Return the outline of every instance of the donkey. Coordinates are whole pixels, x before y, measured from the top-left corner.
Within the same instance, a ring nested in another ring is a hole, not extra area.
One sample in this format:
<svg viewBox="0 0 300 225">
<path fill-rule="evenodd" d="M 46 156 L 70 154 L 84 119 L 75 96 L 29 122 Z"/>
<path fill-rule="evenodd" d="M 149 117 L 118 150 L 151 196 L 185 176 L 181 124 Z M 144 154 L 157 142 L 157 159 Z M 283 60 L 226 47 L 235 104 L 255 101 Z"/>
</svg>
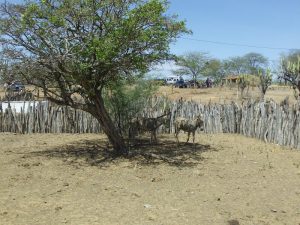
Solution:
<svg viewBox="0 0 300 225">
<path fill-rule="evenodd" d="M 156 134 L 158 129 L 161 125 L 162 125 L 167 123 L 170 119 L 171 112 L 165 112 L 164 114 L 158 117 L 153 118 L 143 117 L 138 117 L 133 119 L 130 124 L 129 132 L 129 136 L 130 138 L 134 138 L 138 133 L 149 132 L 150 132 L 151 136 L 150 137 L 150 143 L 155 142 L 156 144 L 157 140 Z"/>
<path fill-rule="evenodd" d="M 193 143 L 194 145 L 195 137 L 195 133 L 197 129 L 197 128 L 201 128 L 203 131 L 203 123 L 204 125 L 203 118 L 203 114 L 201 114 L 198 116 L 193 120 L 189 120 L 185 118 L 181 117 L 176 118 L 175 123 L 175 136 L 177 140 L 178 145 L 179 143 L 178 135 L 181 129 L 182 130 L 185 132 L 188 132 L 188 137 L 186 143 L 187 144 L 189 140 L 191 132 L 193 135 Z"/>
</svg>

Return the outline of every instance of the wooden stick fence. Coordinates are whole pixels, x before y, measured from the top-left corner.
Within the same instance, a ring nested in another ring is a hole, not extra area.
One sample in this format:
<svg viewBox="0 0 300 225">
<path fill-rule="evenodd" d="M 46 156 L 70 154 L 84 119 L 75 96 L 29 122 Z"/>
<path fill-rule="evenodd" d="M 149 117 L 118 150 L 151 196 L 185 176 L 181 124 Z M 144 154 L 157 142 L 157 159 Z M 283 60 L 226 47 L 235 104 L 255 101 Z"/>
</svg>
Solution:
<svg viewBox="0 0 300 225">
<path fill-rule="evenodd" d="M 159 132 L 163 133 L 166 132 L 174 133 L 174 124 L 175 118 L 179 116 L 192 119 L 201 113 L 204 115 L 204 132 L 209 133 L 236 133 L 260 139 L 269 142 L 300 149 L 300 109 L 299 104 L 289 108 L 282 106 L 272 101 L 261 102 L 250 100 L 240 105 L 233 102 L 228 104 L 210 104 L 206 105 L 200 104 L 190 101 L 180 101 L 170 102 L 163 98 L 159 98 L 154 101 L 161 103 L 145 109 L 143 115 L 150 117 L 155 117 L 163 114 L 163 111 L 166 105 L 170 108 L 171 114 L 170 125 L 160 128 Z M 58 106 L 51 104 L 43 104 L 40 102 L 33 102 L 33 106 L 28 107 L 27 111 L 22 110 L 18 113 L 13 109 L 9 108 L 5 110 L 0 110 L 0 132 L 31 133 L 101 133 L 101 127 L 96 119 L 86 112 L 65 107 Z"/>
<path fill-rule="evenodd" d="M 54 105 L 49 103 L 43 105 L 42 102 L 33 102 L 33 104 L 28 103 L 31 107 L 27 107 L 27 111 L 22 110 L 25 108 L 25 103 L 18 114 L 14 108 L 8 108 L 5 110 L 0 110 L 0 132 L 30 133 L 97 133 L 101 132 L 100 126 L 96 119 L 89 114 L 85 112 L 78 110 L 74 110 L 68 107 L 63 107 Z"/>
</svg>

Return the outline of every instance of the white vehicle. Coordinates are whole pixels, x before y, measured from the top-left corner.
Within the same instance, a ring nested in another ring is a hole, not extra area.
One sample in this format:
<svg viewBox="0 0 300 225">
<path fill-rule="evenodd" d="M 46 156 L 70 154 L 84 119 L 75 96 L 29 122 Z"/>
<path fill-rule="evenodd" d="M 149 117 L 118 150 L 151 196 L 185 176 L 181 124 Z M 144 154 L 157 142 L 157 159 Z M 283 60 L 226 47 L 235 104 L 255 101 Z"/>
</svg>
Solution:
<svg viewBox="0 0 300 225">
<path fill-rule="evenodd" d="M 179 78 L 181 77 L 175 76 L 170 76 L 165 79 L 167 85 L 168 84 L 171 85 L 169 84 L 174 84 L 181 79 Z"/>
</svg>

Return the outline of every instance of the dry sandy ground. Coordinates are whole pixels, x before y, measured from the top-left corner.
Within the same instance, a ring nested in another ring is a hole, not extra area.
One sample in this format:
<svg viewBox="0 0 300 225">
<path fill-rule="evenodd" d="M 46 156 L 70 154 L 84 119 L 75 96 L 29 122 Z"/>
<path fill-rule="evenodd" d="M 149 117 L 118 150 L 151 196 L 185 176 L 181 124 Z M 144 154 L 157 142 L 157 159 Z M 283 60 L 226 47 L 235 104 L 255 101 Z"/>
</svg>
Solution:
<svg viewBox="0 0 300 225">
<path fill-rule="evenodd" d="M 162 95 L 166 96 L 170 99 L 174 100 L 182 98 L 187 100 L 191 100 L 202 103 L 210 103 L 208 102 L 217 103 L 226 103 L 233 101 L 238 102 L 242 102 L 240 91 L 239 92 L 236 86 L 231 88 L 227 87 L 199 88 L 201 89 L 185 88 L 175 88 L 171 86 L 160 86 L 158 91 L 158 95 Z M 272 99 L 279 103 L 279 102 L 283 101 L 286 96 L 288 96 L 291 104 L 295 102 L 294 94 L 292 89 L 288 86 L 284 86 L 272 85 L 267 91 L 266 95 L 266 99 Z M 254 88 L 250 87 L 249 89 L 245 91 L 246 98 L 253 98 L 255 99 L 260 97 L 260 92 L 258 88 Z M 4 97 L 5 93 L 3 89 L 0 86 L 0 98 Z M 35 89 L 31 86 L 25 88 L 32 91 Z M 40 90 L 40 95 L 42 92 Z"/>
<path fill-rule="evenodd" d="M 240 91 L 238 91 L 237 87 L 231 87 L 233 88 L 226 87 L 202 88 L 198 89 L 186 88 L 173 88 L 170 86 L 161 86 L 159 89 L 158 94 L 161 94 L 173 100 L 182 98 L 188 100 L 192 100 L 197 102 L 206 103 L 212 102 L 213 103 L 228 103 L 232 101 L 238 102 L 242 102 Z M 293 89 L 287 86 L 280 86 L 272 85 L 267 91 L 265 98 L 268 99 L 272 99 L 279 103 L 285 99 L 288 96 L 291 104 L 296 102 L 295 101 Z M 259 99 L 260 97 L 260 92 L 258 88 L 254 88 L 250 87 L 248 91 L 245 91 L 245 96 L 248 100 L 248 98 Z"/>
<path fill-rule="evenodd" d="M 300 225 L 300 151 L 285 148 L 237 135 L 221 134 L 216 135 L 198 134 L 195 147 L 190 144 L 177 146 L 172 135 L 161 136 L 159 145 L 151 146 L 142 141 L 137 149 L 131 150 L 134 154 L 128 159 L 115 159 L 110 155 L 105 137 L 101 135 L 73 135 L 69 134 L 19 135 L 0 133 L 0 224 L 53 225 L 61 224 L 84 225 L 102 224 L 106 225 L 125 224 L 135 225 L 154 224 L 170 225 L 197 224 L 205 225 L 224 224 L 236 225 L 240 224 Z M 161 159 L 147 157 L 151 152 L 153 156 L 160 155 Z M 180 134 L 183 142 L 184 134 Z"/>
</svg>

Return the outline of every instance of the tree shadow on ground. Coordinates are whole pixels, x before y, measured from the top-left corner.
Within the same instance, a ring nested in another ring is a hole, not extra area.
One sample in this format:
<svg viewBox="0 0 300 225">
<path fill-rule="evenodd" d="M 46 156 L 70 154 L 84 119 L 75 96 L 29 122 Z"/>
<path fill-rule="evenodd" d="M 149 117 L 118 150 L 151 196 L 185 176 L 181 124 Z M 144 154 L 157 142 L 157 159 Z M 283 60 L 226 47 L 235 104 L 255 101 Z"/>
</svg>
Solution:
<svg viewBox="0 0 300 225">
<path fill-rule="evenodd" d="M 208 151 L 217 151 L 209 145 L 203 145 L 198 143 L 192 144 L 194 143 L 179 143 L 179 146 L 175 140 L 171 140 L 168 138 L 160 138 L 159 143 L 155 144 L 150 144 L 148 139 L 139 139 L 137 143 L 131 148 L 131 156 L 134 158 L 139 158 L 140 163 L 145 165 L 150 164 L 155 164 L 166 163 L 172 166 L 184 167 L 189 166 L 196 166 L 199 162 L 205 160 L 201 153 Z"/>
<path fill-rule="evenodd" d="M 157 144 L 149 144 L 149 138 L 145 139 L 138 139 L 134 145 L 131 145 L 129 154 L 126 158 L 122 157 L 117 157 L 112 150 L 107 141 L 102 140 L 84 141 L 79 141 L 52 149 L 30 152 L 28 157 L 35 157 L 60 158 L 65 162 L 77 166 L 91 166 L 108 167 L 112 164 L 117 164 L 122 161 L 127 160 L 143 165 L 158 165 L 164 163 L 166 163 L 171 166 L 182 167 L 189 167 L 196 166 L 200 161 L 204 160 L 201 153 L 208 151 L 215 151 L 217 150 L 208 145 L 202 145 L 198 143 L 193 144 L 191 143 L 185 144 L 181 142 L 178 146 L 176 141 L 171 140 L 167 138 L 161 138 Z"/>
</svg>

